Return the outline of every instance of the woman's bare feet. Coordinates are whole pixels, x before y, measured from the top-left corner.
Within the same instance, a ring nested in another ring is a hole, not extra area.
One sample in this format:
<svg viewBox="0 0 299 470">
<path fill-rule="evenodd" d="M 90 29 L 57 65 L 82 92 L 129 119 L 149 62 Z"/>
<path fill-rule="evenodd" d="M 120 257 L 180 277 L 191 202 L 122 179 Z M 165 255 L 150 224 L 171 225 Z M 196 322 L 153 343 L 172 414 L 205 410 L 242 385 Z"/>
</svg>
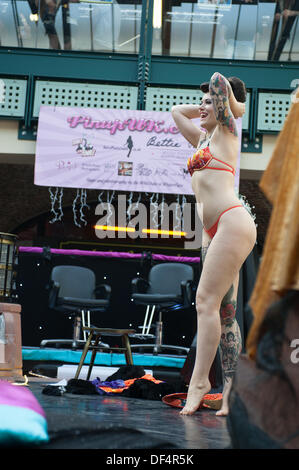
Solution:
<svg viewBox="0 0 299 470">
<path fill-rule="evenodd" d="M 189 387 L 186 404 L 182 410 L 181 410 L 180 414 L 185 415 L 190 415 L 194 414 L 199 407 L 205 394 L 206 394 L 210 391 L 211 387 L 211 385 L 209 381 L 207 381 L 207 382 L 201 385 L 190 385 Z"/>
<path fill-rule="evenodd" d="M 232 383 L 232 379 L 229 379 L 229 381 L 225 383 L 223 390 L 223 395 L 222 406 L 220 410 L 216 412 L 216 415 L 219 416 L 227 416 L 229 412 L 229 407 L 228 402 L 229 394 L 231 389 Z"/>
</svg>

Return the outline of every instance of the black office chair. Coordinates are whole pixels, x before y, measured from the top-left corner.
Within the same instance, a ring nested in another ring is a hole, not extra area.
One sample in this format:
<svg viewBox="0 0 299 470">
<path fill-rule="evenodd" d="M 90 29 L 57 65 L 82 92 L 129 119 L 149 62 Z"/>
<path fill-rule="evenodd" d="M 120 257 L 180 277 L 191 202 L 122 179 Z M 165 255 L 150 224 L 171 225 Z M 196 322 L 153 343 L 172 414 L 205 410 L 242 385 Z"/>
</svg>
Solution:
<svg viewBox="0 0 299 470">
<path fill-rule="evenodd" d="M 165 350 L 177 351 L 186 354 L 189 352 L 189 348 L 181 346 L 163 344 L 163 328 L 162 315 L 176 309 L 186 309 L 191 307 L 193 300 L 192 287 L 194 276 L 192 267 L 183 263 L 165 263 L 154 266 L 149 273 L 148 280 L 140 278 L 136 278 L 132 280 L 132 292 L 131 299 L 136 305 L 146 305 L 146 312 L 141 334 L 132 335 L 130 336 L 140 339 L 155 338 L 155 344 L 131 344 L 131 348 L 148 349 L 153 349 L 153 353 L 157 354 Z M 149 333 L 154 313 L 154 309 L 158 314 L 158 318 L 155 335 Z M 151 314 L 149 314 L 149 309 L 152 309 Z"/>
<path fill-rule="evenodd" d="M 60 345 L 58 344 L 70 345 L 74 349 L 85 344 L 87 339 L 85 330 L 83 330 L 84 340 L 80 340 L 81 334 L 81 327 L 90 327 L 90 312 L 97 312 L 102 313 L 108 308 L 111 294 L 111 286 L 104 284 L 96 286 L 96 277 L 93 271 L 87 268 L 79 266 L 55 266 L 51 273 L 49 300 L 49 306 L 50 308 L 74 317 L 73 330 L 73 339 L 45 339 L 41 341 L 40 347 L 44 347 L 47 345 Z M 103 347 L 110 347 L 106 343 L 101 343 Z"/>
</svg>

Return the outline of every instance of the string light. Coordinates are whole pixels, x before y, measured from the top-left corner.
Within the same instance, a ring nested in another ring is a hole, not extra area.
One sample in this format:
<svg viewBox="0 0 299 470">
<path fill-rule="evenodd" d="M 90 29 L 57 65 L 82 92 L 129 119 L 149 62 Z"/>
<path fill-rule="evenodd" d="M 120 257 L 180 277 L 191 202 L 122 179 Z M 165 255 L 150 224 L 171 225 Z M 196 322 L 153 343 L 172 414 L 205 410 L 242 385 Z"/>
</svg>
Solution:
<svg viewBox="0 0 299 470">
<path fill-rule="evenodd" d="M 120 231 L 125 232 L 123 231 L 130 232 L 135 232 L 135 228 L 131 227 L 123 227 L 111 226 L 99 225 L 95 225 L 94 228 L 98 230 L 115 231 Z"/>
<path fill-rule="evenodd" d="M 144 228 L 143 230 L 142 228 L 142 233 L 154 234 L 163 235 L 182 236 L 186 236 L 188 232 L 178 231 L 172 231 L 157 229 L 148 229 Z M 94 228 L 98 230 L 114 231 L 131 232 L 136 232 L 135 228 L 131 227 L 120 227 L 116 226 L 100 225 L 95 225 Z"/>
<path fill-rule="evenodd" d="M 78 200 L 80 200 L 80 191 L 81 190 L 77 189 L 76 195 L 73 201 L 72 207 L 73 211 L 74 224 L 79 227 L 81 228 L 81 224 L 78 222 L 77 217 L 77 210 L 76 205 Z"/>
<path fill-rule="evenodd" d="M 144 233 L 148 233 L 166 235 L 172 235 L 177 236 L 175 235 L 182 236 L 186 236 L 186 232 L 176 231 L 171 231 L 156 229 L 142 229 L 143 234 Z"/>
</svg>

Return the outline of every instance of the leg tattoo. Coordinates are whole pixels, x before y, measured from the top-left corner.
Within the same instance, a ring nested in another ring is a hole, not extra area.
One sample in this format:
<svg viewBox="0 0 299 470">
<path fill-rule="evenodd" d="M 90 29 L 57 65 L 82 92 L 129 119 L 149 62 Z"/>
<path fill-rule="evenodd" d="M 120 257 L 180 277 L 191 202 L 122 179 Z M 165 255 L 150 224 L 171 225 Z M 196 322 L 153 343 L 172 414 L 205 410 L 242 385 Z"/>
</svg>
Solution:
<svg viewBox="0 0 299 470">
<path fill-rule="evenodd" d="M 235 372 L 239 355 L 242 348 L 242 340 L 239 326 L 235 317 L 236 311 L 236 299 L 233 299 L 234 295 L 234 288 L 232 285 L 228 292 L 225 296 L 220 307 L 221 325 L 222 335 L 221 333 L 220 349 L 224 383 L 228 382 L 233 376 Z"/>
<path fill-rule="evenodd" d="M 201 250 L 202 262 L 203 264 L 206 257 L 210 243 L 210 241 L 206 246 L 202 246 Z"/>
</svg>

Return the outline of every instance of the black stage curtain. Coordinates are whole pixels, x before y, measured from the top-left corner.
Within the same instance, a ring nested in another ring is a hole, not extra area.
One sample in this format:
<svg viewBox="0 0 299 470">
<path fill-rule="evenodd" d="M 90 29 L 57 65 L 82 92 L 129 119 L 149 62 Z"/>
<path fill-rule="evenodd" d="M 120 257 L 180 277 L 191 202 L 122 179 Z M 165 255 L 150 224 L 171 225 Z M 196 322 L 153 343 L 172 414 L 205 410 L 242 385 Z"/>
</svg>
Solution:
<svg viewBox="0 0 299 470">
<path fill-rule="evenodd" d="M 146 307 L 134 305 L 131 301 L 131 280 L 139 276 L 146 278 L 151 265 L 150 254 L 143 259 L 103 258 L 88 256 L 80 256 L 52 254 L 46 247 L 43 254 L 27 253 L 20 252 L 17 272 L 18 302 L 21 306 L 22 346 L 39 346 L 42 339 L 68 339 L 72 338 L 73 319 L 64 314 L 49 308 L 49 292 L 48 288 L 51 271 L 55 265 L 76 265 L 92 269 L 96 275 L 97 286 L 104 283 L 110 285 L 112 290 L 110 307 L 104 314 L 91 313 L 91 323 L 96 326 L 115 328 L 132 328 L 141 333 L 139 326 L 143 324 Z M 196 328 L 196 313 L 193 305 L 190 309 L 173 311 L 163 316 L 164 328 L 164 343 L 178 346 L 190 347 Z M 190 263 L 194 270 L 196 283 L 198 282 L 200 267 L 198 263 Z M 141 341 L 132 339 L 131 344 Z M 119 339 L 115 337 L 115 347 Z M 153 326 L 157 320 L 156 316 L 153 321 Z"/>
</svg>

